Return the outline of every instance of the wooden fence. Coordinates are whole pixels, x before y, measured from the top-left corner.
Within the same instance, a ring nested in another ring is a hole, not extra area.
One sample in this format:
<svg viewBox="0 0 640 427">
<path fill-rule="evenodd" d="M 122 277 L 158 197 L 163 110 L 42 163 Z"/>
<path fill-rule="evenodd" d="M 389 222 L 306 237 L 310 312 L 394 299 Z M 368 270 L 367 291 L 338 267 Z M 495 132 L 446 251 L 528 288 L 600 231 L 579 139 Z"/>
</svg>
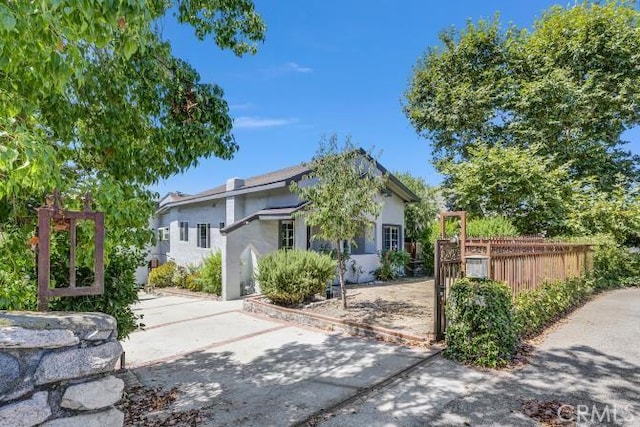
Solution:
<svg viewBox="0 0 640 427">
<path fill-rule="evenodd" d="M 510 239 L 466 239 L 464 251 L 466 257 L 479 257 L 487 259 L 489 279 L 505 282 L 511 287 L 514 297 L 523 291 L 535 289 L 544 282 L 562 281 L 585 274 L 593 269 L 591 245 L 553 242 L 540 238 L 514 238 Z"/>
</svg>

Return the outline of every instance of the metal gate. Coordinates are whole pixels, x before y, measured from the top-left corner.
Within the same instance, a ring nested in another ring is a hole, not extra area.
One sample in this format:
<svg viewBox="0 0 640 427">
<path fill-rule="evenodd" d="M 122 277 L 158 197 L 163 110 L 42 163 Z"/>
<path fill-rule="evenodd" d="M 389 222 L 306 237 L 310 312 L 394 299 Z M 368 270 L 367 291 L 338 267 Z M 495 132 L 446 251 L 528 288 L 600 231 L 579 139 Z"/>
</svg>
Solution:
<svg viewBox="0 0 640 427">
<path fill-rule="evenodd" d="M 437 240 L 434 248 L 435 262 L 434 276 L 435 292 L 434 329 L 437 341 L 444 339 L 444 334 L 446 327 L 445 307 L 448 294 L 451 286 L 454 281 L 462 276 L 461 247 L 458 242 L 447 240 Z"/>
</svg>

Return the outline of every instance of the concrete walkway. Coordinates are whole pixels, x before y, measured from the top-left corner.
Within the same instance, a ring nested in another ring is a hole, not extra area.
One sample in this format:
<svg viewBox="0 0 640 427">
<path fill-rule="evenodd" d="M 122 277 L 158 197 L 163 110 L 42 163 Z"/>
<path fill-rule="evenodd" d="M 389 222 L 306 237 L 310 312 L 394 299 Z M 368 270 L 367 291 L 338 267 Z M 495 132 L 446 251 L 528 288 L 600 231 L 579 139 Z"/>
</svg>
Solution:
<svg viewBox="0 0 640 427">
<path fill-rule="evenodd" d="M 144 386 L 178 387 L 181 393 L 173 408 L 179 410 L 199 408 L 207 426 L 286 426 L 300 422 L 320 410 L 339 403 L 408 368 L 421 363 L 433 353 L 379 343 L 370 340 L 325 333 L 291 324 L 253 316 L 241 311 L 241 301 L 222 302 L 173 296 L 155 296 L 142 294 L 142 300 L 134 309 L 142 315 L 147 330 L 133 333 L 123 344 L 126 352 L 127 365 Z"/>
<path fill-rule="evenodd" d="M 320 419 L 324 426 L 477 426 L 533 426 L 538 424 L 521 413 L 522 402 L 537 399 L 541 401 L 555 400 L 573 405 L 578 411 L 578 426 L 595 425 L 640 425 L 640 288 L 615 290 L 599 296 L 575 312 L 556 329 L 547 335 L 532 357 L 529 365 L 510 371 L 484 371 L 467 368 L 438 357 L 397 379 L 386 387 L 378 389 Z"/>
</svg>

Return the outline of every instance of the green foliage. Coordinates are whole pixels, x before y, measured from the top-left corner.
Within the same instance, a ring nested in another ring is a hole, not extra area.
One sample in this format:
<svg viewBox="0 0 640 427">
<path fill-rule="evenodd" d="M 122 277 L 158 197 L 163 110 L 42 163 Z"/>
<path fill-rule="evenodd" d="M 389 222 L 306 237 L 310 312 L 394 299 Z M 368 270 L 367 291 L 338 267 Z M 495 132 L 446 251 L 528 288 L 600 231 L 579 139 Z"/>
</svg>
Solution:
<svg viewBox="0 0 640 427">
<path fill-rule="evenodd" d="M 419 202 L 406 204 L 404 212 L 405 220 L 405 225 L 404 229 L 406 242 L 422 242 L 424 238 L 429 232 L 432 223 L 439 211 L 437 196 L 438 196 L 438 188 L 429 186 L 422 178 L 412 176 L 409 172 L 399 173 L 397 172 L 393 174 L 408 188 L 420 198 Z"/>
<path fill-rule="evenodd" d="M 11 272 L 0 269 L 0 310 L 36 310 L 36 299 L 37 291 L 36 284 L 22 277 L 16 275 Z"/>
<path fill-rule="evenodd" d="M 514 315 L 519 333 L 522 337 L 530 337 L 540 332 L 547 326 L 578 306 L 586 300 L 593 290 L 592 280 L 584 278 L 575 278 L 562 282 L 546 283 L 534 290 L 521 293 L 516 298 L 514 306 Z"/>
<path fill-rule="evenodd" d="M 447 299 L 446 312 L 447 323 L 446 334 L 447 348 L 444 355 L 458 361 L 488 367 L 496 367 L 503 366 L 510 361 L 516 349 L 518 341 L 517 329 L 512 314 L 511 292 L 507 285 L 499 282 L 481 280 L 460 279 L 453 284 Z"/>
<path fill-rule="evenodd" d="M 483 238 L 510 237 L 519 236 L 520 232 L 508 218 L 499 216 L 469 219 L 467 222 L 467 236 L 473 238 Z M 428 273 L 434 271 L 434 252 L 435 248 L 434 244 L 436 240 L 440 239 L 440 226 L 439 221 L 433 221 L 429 229 L 428 240 L 423 244 L 422 251 L 422 257 L 424 261 L 425 268 Z M 449 238 L 460 234 L 460 224 L 458 220 L 446 221 L 445 237 Z"/>
<path fill-rule="evenodd" d="M 173 286 L 181 288 L 186 288 L 186 279 L 189 274 L 188 269 L 182 266 L 176 265 L 172 278 L 171 282 Z"/>
<path fill-rule="evenodd" d="M 493 217 L 476 218 L 469 220 L 467 224 L 467 236 L 476 238 L 487 237 L 485 238 L 504 237 L 512 237 L 521 235 L 521 234 L 512 221 L 503 216 L 491 216 Z"/>
<path fill-rule="evenodd" d="M 105 212 L 105 259 L 109 259 L 123 247 L 142 249 L 153 240 L 147 221 L 154 211 L 154 195 L 147 186 L 197 164 L 199 159 L 213 156 L 230 159 L 238 148 L 231 133 L 232 121 L 220 86 L 201 82 L 199 75 L 189 64 L 172 55 L 169 43 L 163 40 L 156 22 L 167 13 L 174 13 L 180 23 L 191 25 L 200 39 L 211 38 L 221 48 L 230 49 L 238 55 L 255 51 L 256 43 L 263 41 L 265 28 L 250 0 L 189 0 L 150 2 L 117 0 L 106 2 L 61 0 L 52 2 L 11 1 L 0 4 L 0 191 L 0 270 L 35 284 L 34 256 L 26 242 L 33 236 L 37 222 L 34 208 L 44 204 L 44 197 L 57 187 L 65 196 L 64 208 L 81 209 L 80 194 L 92 192 L 94 209 Z M 89 268 L 92 249 L 85 243 L 77 247 L 78 269 Z M 63 250 L 52 252 L 52 268 L 65 262 Z M 84 299 L 70 299 L 85 307 Z"/>
<path fill-rule="evenodd" d="M 317 234 L 312 237 L 334 243 L 337 251 L 338 273 L 341 288 L 343 307 L 347 307 L 345 282 L 346 262 L 347 257 L 343 256 L 342 242 L 347 241 L 349 247 L 355 243 L 355 238 L 364 229 L 370 227 L 371 218 L 377 217 L 381 209 L 381 205 L 378 199 L 380 191 L 384 189 L 386 178 L 380 172 L 375 161 L 371 155 L 353 145 L 348 137 L 341 147 L 335 134 L 327 139 L 323 138 L 316 154 L 308 166 L 312 171 L 299 182 L 293 182 L 290 189 L 309 204 L 295 214 L 304 217 L 308 226 L 317 227 Z"/>
<path fill-rule="evenodd" d="M 154 269 L 149 273 L 148 282 L 150 286 L 159 288 L 168 287 L 174 286 L 174 276 L 177 270 L 177 264 L 173 261 L 169 261 Z"/>
<path fill-rule="evenodd" d="M 323 294 L 329 281 L 334 277 L 335 273 L 336 262 L 327 255 L 309 251 L 293 250 L 279 250 L 279 251 L 266 255 L 259 260 L 257 273 L 255 279 L 259 282 L 261 291 L 266 296 L 274 303 L 284 305 L 292 305 L 302 303 L 317 294 Z"/>
<path fill-rule="evenodd" d="M 60 311 L 76 311 L 101 312 L 111 315 L 117 320 L 118 332 L 118 339 L 124 339 L 139 326 L 140 317 L 131 309 L 131 305 L 138 300 L 138 290 L 135 278 L 135 269 L 142 263 L 142 254 L 133 251 L 120 249 L 111 252 L 108 262 L 105 268 L 104 285 L 104 295 L 68 297 L 54 299 L 50 300 L 50 309 Z"/>
<path fill-rule="evenodd" d="M 189 274 L 188 274 L 185 279 L 184 286 L 185 289 L 195 292 L 201 292 L 202 290 L 202 285 L 199 279 L 200 279 L 200 273 L 198 272 L 194 272 Z"/>
<path fill-rule="evenodd" d="M 452 202 L 457 210 L 466 210 L 469 215 L 478 217 L 491 216 L 503 216 L 509 218 L 518 228 L 520 234 L 536 234 L 542 232 L 549 234 L 558 234 L 562 229 L 562 219 L 566 215 L 565 201 L 570 195 L 571 187 L 567 185 L 568 171 L 565 166 L 554 167 L 552 159 L 538 157 L 538 148 L 527 148 L 482 145 L 468 146 L 469 160 L 444 166 L 443 170 L 449 176 L 448 185 L 443 192 Z"/>
<path fill-rule="evenodd" d="M 491 217 L 487 217 L 467 219 L 467 237 L 476 238 L 516 237 L 521 235 L 512 221 L 505 217 L 501 216 L 495 216 Z M 460 224 L 458 220 L 447 220 L 445 224 L 445 235 L 447 239 L 460 234 Z M 438 220 L 432 223 L 429 240 L 433 242 L 440 238 L 440 225 Z"/>
<path fill-rule="evenodd" d="M 640 99 L 640 71 L 637 67 L 637 53 L 640 49 L 639 13 L 631 2 L 609 1 L 605 3 L 580 2 L 566 8 L 554 6 L 535 22 L 532 31 L 511 26 L 503 30 L 497 17 L 490 21 L 469 22 L 461 31 L 446 31 L 440 34 L 441 46 L 429 49 L 414 69 L 413 79 L 406 94 L 405 112 L 415 128 L 432 139 L 437 159 L 449 162 L 456 158 L 469 159 L 469 147 L 479 142 L 526 147 L 539 143 L 542 156 L 552 155 L 555 166 L 570 164 L 570 177 L 575 178 L 599 177 L 599 189 L 611 187 L 616 171 L 628 176 L 634 176 L 633 160 L 629 154 L 620 150 L 622 131 L 640 124 L 640 113 L 635 107 Z"/>
<path fill-rule="evenodd" d="M 581 185 L 576 188 L 567 209 L 566 228 L 574 235 L 588 236 L 596 234 L 610 234 L 618 244 L 637 242 L 640 237 L 640 186 L 632 185 L 628 177 L 618 176 L 616 186 L 608 191 L 599 191 L 593 183 L 593 179 L 583 181 Z"/>
<path fill-rule="evenodd" d="M 630 251 L 628 248 L 614 244 L 603 244 L 595 247 L 594 256 L 594 267 L 593 276 L 596 289 L 607 289 L 625 286 L 636 286 L 640 285 L 640 253 Z"/>
<path fill-rule="evenodd" d="M 440 35 L 441 45 L 429 49 L 414 69 L 413 78 L 406 93 L 405 113 L 415 128 L 433 142 L 436 169 L 443 174 L 451 207 L 479 214 L 503 214 L 513 220 L 522 233 L 579 233 L 585 235 L 603 232 L 615 234 L 619 243 L 640 236 L 637 189 L 639 177 L 638 157 L 624 150 L 623 132 L 640 124 L 640 70 L 637 65 L 640 48 L 640 12 L 631 1 L 611 1 L 604 2 L 579 2 L 565 8 L 554 6 L 535 22 L 531 31 L 513 26 L 502 28 L 498 20 L 470 22 L 460 31 L 445 31 Z"/>
<path fill-rule="evenodd" d="M 222 293 L 222 254 L 218 251 L 205 258 L 202 265 L 198 271 L 198 277 L 196 280 L 203 292 L 214 294 L 220 296 Z"/>
<path fill-rule="evenodd" d="M 389 250 L 383 252 L 380 257 L 380 267 L 375 271 L 376 279 L 384 281 L 391 280 L 404 276 L 405 272 L 405 266 L 410 260 L 410 254 L 403 250 Z"/>
<path fill-rule="evenodd" d="M 594 252 L 594 271 L 586 277 L 570 279 L 564 282 L 546 283 L 535 290 L 524 292 L 517 296 L 515 302 L 515 318 L 521 335 L 527 338 L 538 333 L 551 323 L 562 317 L 585 301 L 592 293 L 609 289 L 627 286 L 638 286 L 640 282 L 640 254 L 632 252 L 627 248 L 610 243 L 596 246 Z"/>
</svg>

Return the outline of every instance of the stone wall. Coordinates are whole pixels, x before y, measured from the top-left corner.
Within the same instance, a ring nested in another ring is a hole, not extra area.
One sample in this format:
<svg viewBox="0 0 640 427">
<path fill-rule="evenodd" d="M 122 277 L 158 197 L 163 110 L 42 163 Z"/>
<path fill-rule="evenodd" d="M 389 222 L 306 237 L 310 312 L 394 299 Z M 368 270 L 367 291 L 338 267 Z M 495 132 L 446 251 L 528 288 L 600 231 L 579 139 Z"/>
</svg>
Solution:
<svg viewBox="0 0 640 427">
<path fill-rule="evenodd" d="M 75 426 L 123 426 L 124 414 L 113 406 L 122 398 L 124 384 L 122 380 L 112 375 L 123 349 L 117 339 L 116 321 L 113 317 L 99 313 L 60 313 L 10 312 L 0 311 L 0 427 L 34 426 L 39 425 L 50 427 Z"/>
</svg>

